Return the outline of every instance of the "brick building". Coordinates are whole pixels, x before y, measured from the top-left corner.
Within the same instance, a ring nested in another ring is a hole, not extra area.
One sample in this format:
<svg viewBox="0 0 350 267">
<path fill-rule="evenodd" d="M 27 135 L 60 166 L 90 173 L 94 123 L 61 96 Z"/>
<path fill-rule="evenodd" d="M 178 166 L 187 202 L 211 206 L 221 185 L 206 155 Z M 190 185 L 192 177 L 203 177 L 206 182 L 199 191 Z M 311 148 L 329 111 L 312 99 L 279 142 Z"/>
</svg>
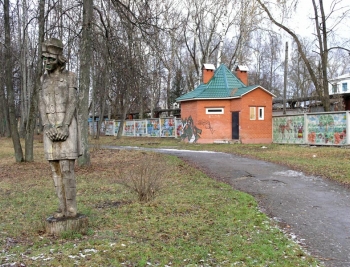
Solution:
<svg viewBox="0 0 350 267">
<path fill-rule="evenodd" d="M 213 64 L 204 64 L 202 68 L 203 82 L 194 90 L 175 99 L 181 104 L 181 116 L 183 128 L 182 139 L 191 142 L 203 143 L 226 142 L 236 140 L 245 143 L 272 143 L 272 99 L 275 95 L 258 85 L 248 86 L 248 69 L 244 66 L 237 66 L 235 75 L 223 64 L 216 69 Z"/>
</svg>

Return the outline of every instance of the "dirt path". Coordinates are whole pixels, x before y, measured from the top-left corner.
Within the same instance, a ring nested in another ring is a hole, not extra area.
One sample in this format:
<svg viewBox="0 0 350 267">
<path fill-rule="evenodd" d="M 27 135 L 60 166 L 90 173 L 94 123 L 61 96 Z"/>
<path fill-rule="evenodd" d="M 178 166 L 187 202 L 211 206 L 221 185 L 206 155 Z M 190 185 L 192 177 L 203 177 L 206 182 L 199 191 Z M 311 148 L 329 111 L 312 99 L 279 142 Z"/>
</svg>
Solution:
<svg viewBox="0 0 350 267">
<path fill-rule="evenodd" d="M 262 161 L 249 159 L 229 154 L 212 152 L 196 151 L 157 149 L 157 151 L 178 156 L 205 172 L 209 176 L 227 182 L 235 189 L 251 194 L 256 198 L 264 212 L 279 222 L 282 227 L 291 235 L 295 235 L 311 254 L 321 259 L 326 266 L 339 267 L 350 267 L 350 190 L 331 181 L 312 176 L 307 176 L 300 172 L 294 171 L 282 166 Z"/>
</svg>

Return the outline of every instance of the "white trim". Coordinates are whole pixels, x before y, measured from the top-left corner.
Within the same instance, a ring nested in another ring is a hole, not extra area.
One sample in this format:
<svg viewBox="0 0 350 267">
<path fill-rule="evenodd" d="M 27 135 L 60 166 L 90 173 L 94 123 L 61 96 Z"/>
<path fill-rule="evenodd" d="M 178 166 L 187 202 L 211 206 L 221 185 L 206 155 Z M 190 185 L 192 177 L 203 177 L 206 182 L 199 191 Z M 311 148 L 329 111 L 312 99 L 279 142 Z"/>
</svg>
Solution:
<svg viewBox="0 0 350 267">
<path fill-rule="evenodd" d="M 264 120 L 264 107 L 258 107 L 258 120 Z"/>
<path fill-rule="evenodd" d="M 214 107 L 210 107 L 212 108 L 206 108 L 206 114 L 224 114 L 224 108 Z"/>
</svg>

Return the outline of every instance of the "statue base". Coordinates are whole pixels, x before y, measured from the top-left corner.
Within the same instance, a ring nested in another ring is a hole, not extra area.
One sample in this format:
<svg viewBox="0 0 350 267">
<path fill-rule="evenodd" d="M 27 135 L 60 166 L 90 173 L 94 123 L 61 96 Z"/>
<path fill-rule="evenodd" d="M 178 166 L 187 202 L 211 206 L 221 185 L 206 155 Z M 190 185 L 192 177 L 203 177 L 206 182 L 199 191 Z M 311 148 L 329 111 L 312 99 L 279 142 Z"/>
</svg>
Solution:
<svg viewBox="0 0 350 267">
<path fill-rule="evenodd" d="M 84 215 L 80 214 L 77 214 L 77 216 L 73 217 L 54 218 L 53 216 L 48 217 L 45 222 L 45 227 L 46 233 L 57 236 L 65 232 L 73 232 L 85 234 L 87 232 L 88 226 L 88 217 Z"/>
</svg>

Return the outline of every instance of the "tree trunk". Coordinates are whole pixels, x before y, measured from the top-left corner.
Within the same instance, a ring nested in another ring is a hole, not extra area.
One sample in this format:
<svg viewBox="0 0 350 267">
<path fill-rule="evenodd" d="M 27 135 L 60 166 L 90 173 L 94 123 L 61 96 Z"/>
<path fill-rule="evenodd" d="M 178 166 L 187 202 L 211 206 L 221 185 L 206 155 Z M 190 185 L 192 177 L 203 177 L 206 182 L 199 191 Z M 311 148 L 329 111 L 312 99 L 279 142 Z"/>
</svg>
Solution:
<svg viewBox="0 0 350 267">
<path fill-rule="evenodd" d="M 41 86 L 40 79 L 42 72 L 43 67 L 41 55 L 42 53 L 42 47 L 41 45 L 44 41 L 44 31 L 45 21 L 44 14 L 45 4 L 45 0 L 40 0 L 39 5 L 39 25 L 38 48 L 37 71 L 36 73 L 35 82 L 32 94 L 30 101 L 28 119 L 26 127 L 25 138 L 25 161 L 30 162 L 34 161 L 33 148 L 34 132 L 37 120 L 38 108 L 38 95 L 39 87 Z"/>
<path fill-rule="evenodd" d="M 80 59 L 79 92 L 79 120 L 81 131 L 82 155 L 79 157 L 78 162 L 79 166 L 90 166 L 90 156 L 88 144 L 88 120 L 89 114 L 88 110 L 89 102 L 90 75 L 90 68 L 92 56 L 91 43 L 92 28 L 91 25 L 92 21 L 93 5 L 93 0 L 83 0 L 83 26 L 82 30 L 81 51 Z"/>
<path fill-rule="evenodd" d="M 1 131 L 1 135 L 2 135 L 9 138 L 11 135 L 10 129 L 9 118 L 8 109 L 7 100 L 5 96 L 5 87 L 3 83 L 0 89 L 0 111 L 1 125 L 0 127 Z"/>
<path fill-rule="evenodd" d="M 319 5 L 321 16 L 318 12 L 317 7 L 315 0 L 312 0 L 313 5 L 314 9 L 315 20 L 316 34 L 319 44 L 319 52 L 321 64 L 321 70 L 319 75 L 316 74 L 311 65 L 309 60 L 304 52 L 302 44 L 298 36 L 289 28 L 280 23 L 275 20 L 267 7 L 261 0 L 257 0 L 260 5 L 266 13 L 271 21 L 277 26 L 287 32 L 293 39 L 297 45 L 298 51 L 310 75 L 310 77 L 315 87 L 316 91 L 321 98 L 323 103 L 324 110 L 329 112 L 330 108 L 330 104 L 328 88 L 327 70 L 328 60 L 327 35 L 326 18 L 323 7 L 323 1 L 319 0 Z M 317 18 L 321 17 L 322 22 L 321 24 Z"/>
<path fill-rule="evenodd" d="M 12 55 L 11 46 L 10 24 L 9 7 L 9 0 L 4 0 L 4 16 L 5 38 L 5 82 L 7 91 L 8 101 L 9 114 L 11 134 L 12 139 L 14 147 L 15 155 L 16 162 L 21 162 L 24 160 L 23 153 L 20 141 L 16 116 L 16 111 L 14 99 L 13 76 L 13 65 L 11 55 Z"/>
</svg>

